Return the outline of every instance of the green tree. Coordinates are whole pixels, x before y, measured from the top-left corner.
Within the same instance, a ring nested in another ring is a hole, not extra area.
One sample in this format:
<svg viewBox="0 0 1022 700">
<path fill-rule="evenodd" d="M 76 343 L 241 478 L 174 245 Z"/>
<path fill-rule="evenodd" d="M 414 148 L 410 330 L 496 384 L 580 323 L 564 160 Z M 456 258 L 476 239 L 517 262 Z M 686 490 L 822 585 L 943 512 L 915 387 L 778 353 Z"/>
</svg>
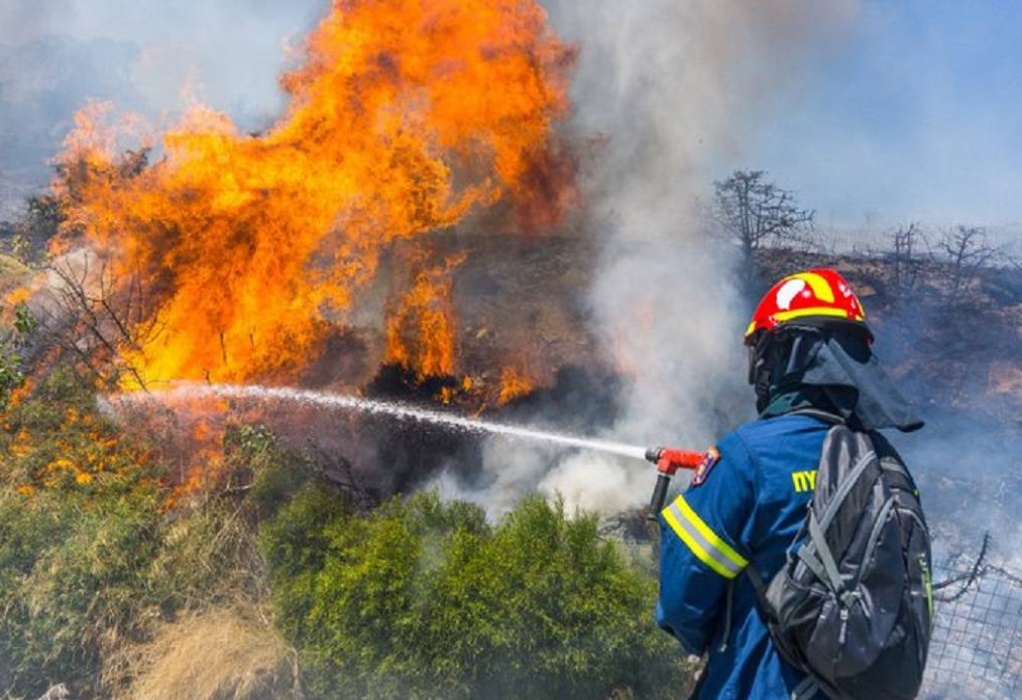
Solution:
<svg viewBox="0 0 1022 700">
<path fill-rule="evenodd" d="M 463 503 L 443 504 L 433 492 L 390 502 L 368 516 L 359 516 L 321 488 L 308 486 L 263 531 L 261 541 L 270 570 L 278 624 L 287 637 L 302 651 L 309 687 L 323 698 L 606 698 L 617 692 L 636 697 L 674 696 L 681 686 L 681 668 L 676 645 L 654 627 L 651 616 L 656 583 L 630 566 L 614 544 L 599 538 L 594 517 L 567 518 L 562 508 L 535 498 L 525 501 L 501 523 L 489 526 L 479 508 Z"/>
</svg>

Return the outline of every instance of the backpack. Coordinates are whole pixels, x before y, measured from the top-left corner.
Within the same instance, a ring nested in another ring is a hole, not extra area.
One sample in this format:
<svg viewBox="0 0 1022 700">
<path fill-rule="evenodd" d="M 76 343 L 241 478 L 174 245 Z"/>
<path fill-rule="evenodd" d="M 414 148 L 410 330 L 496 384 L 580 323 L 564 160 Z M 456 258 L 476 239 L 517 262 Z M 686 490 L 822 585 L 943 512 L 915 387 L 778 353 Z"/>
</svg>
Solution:
<svg viewBox="0 0 1022 700">
<path fill-rule="evenodd" d="M 791 697 L 811 698 L 819 688 L 835 700 L 912 700 L 920 689 L 932 627 L 931 558 L 930 538 L 913 480 L 894 448 L 876 432 L 860 432 L 840 423 L 831 427 L 824 441 L 813 494 L 805 520 L 782 568 L 766 586 L 753 567 L 746 568 L 756 590 L 760 610 L 782 657 L 809 676 Z"/>
</svg>

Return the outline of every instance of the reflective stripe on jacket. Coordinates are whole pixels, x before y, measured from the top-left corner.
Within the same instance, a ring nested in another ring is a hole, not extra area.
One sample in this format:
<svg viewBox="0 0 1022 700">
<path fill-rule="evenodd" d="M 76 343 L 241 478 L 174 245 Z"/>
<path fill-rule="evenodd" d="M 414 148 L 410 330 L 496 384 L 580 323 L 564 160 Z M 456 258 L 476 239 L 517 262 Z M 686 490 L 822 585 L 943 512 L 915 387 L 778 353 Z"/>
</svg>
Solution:
<svg viewBox="0 0 1022 700">
<path fill-rule="evenodd" d="M 675 636 L 690 654 L 707 654 L 707 663 L 693 697 L 702 700 L 788 700 L 806 677 L 781 660 L 757 611 L 753 586 L 743 572 L 747 566 L 754 566 L 766 582 L 782 567 L 786 553 L 802 522 L 811 494 L 823 440 L 831 424 L 812 416 L 795 414 L 753 421 L 732 432 L 719 443 L 720 458 L 700 485 L 689 488 L 660 513 L 661 535 L 660 593 L 656 611 L 657 624 Z"/>
</svg>

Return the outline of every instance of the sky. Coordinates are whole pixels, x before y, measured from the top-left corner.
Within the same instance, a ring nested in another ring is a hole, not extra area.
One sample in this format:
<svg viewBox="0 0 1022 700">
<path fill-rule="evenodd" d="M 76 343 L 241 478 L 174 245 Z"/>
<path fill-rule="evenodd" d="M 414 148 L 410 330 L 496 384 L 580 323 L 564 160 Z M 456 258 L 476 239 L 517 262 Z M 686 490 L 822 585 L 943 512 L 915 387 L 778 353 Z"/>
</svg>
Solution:
<svg viewBox="0 0 1022 700">
<path fill-rule="evenodd" d="M 826 38 L 826 45 L 782 67 L 788 73 L 770 100 L 759 103 L 715 161 L 708 177 L 721 177 L 735 168 L 765 170 L 778 185 L 793 191 L 802 205 L 815 210 L 818 224 L 844 229 L 879 229 L 918 220 L 931 226 L 976 225 L 1022 232 L 1022 44 L 1016 35 L 1022 24 L 1022 3 L 1011 0 L 856 0 L 854 16 Z M 131 93 L 97 82 L 97 90 L 158 111 L 177 100 L 184 83 L 212 106 L 232 113 L 245 129 L 266 126 L 283 105 L 275 81 L 303 36 L 325 9 L 327 0 L 233 0 L 156 3 L 131 0 L 1 0 L 0 5 L 0 49 L 9 52 L 53 34 L 88 43 L 80 51 L 131 47 L 131 65 L 121 67 L 132 87 Z M 0 98 L 43 96 L 34 80 L 45 82 L 55 67 L 8 60 L 0 65 Z M 0 104 L 0 137 L 12 143 L 19 140 L 20 115 Z M 71 123 L 66 113 L 44 135 L 56 145 Z M 36 147 L 29 156 L 40 161 L 44 147 Z M 83 54 L 66 52 L 67 60 L 81 61 Z M 66 112 L 72 108 L 66 101 L 58 105 Z M 571 26 L 558 28 L 570 37 Z"/>
<path fill-rule="evenodd" d="M 935 227 L 958 224 L 1020 228 L 1022 213 L 1022 48 L 1018 33 L 1022 23 L 1022 4 L 1013 0 L 892 0 L 861 3 L 857 17 L 829 54 L 817 58 L 787 90 L 741 157 L 729 165 L 767 170 L 781 185 L 796 191 L 804 204 L 816 210 L 819 222 L 846 226 L 893 225 L 917 220 Z"/>
</svg>

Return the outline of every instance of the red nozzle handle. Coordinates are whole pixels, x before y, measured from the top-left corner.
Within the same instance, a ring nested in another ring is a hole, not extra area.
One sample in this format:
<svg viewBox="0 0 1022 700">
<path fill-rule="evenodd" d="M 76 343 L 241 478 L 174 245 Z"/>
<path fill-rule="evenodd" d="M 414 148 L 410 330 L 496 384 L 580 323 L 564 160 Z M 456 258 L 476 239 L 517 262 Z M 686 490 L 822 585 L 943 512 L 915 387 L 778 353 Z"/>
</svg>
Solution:
<svg viewBox="0 0 1022 700">
<path fill-rule="evenodd" d="M 679 468 L 692 469 L 697 469 L 705 459 L 706 454 L 702 452 L 691 451 L 659 447 L 654 447 L 647 450 L 646 459 L 656 465 L 659 472 L 672 476 Z"/>
<path fill-rule="evenodd" d="M 653 447 L 647 450 L 645 459 L 657 465 L 658 476 L 656 485 L 651 500 L 648 516 L 651 520 L 655 520 L 658 514 L 663 508 L 671 478 L 679 468 L 697 469 L 707 457 L 705 453 L 657 447 Z"/>
</svg>

